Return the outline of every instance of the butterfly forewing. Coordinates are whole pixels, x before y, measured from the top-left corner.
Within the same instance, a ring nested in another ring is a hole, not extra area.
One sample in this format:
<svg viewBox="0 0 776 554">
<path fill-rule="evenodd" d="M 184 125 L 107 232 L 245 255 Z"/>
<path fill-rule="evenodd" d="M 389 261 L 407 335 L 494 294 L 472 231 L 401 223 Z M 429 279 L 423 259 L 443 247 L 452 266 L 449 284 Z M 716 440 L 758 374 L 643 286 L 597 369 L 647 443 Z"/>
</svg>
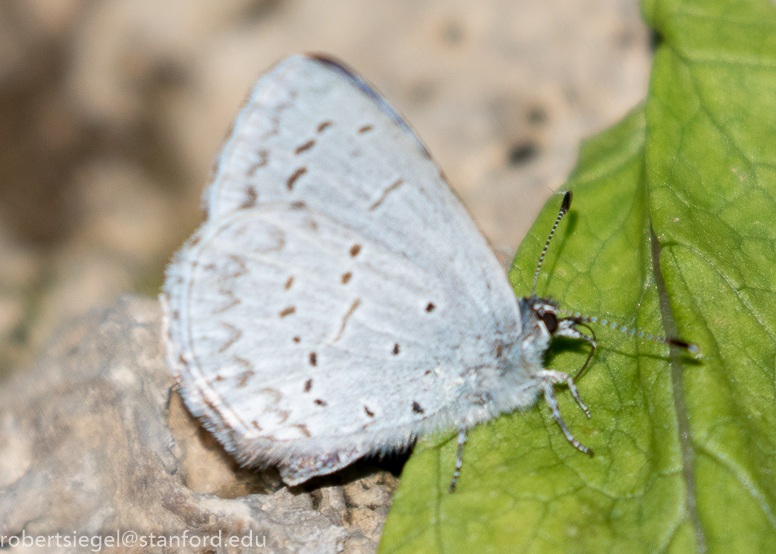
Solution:
<svg viewBox="0 0 776 554">
<path fill-rule="evenodd" d="M 170 364 L 178 371 L 187 404 L 240 459 L 249 462 L 278 462 L 293 456 L 320 455 L 354 446 L 360 453 L 403 446 L 418 432 L 461 424 L 477 386 L 474 367 L 496 365 L 500 345 L 514 340 L 520 330 L 517 303 L 496 257 L 417 138 L 380 97 L 340 65 L 319 58 L 299 56 L 283 62 L 257 83 L 218 159 L 213 181 L 203 196 L 208 218 L 169 266 L 165 288 Z"/>
</svg>

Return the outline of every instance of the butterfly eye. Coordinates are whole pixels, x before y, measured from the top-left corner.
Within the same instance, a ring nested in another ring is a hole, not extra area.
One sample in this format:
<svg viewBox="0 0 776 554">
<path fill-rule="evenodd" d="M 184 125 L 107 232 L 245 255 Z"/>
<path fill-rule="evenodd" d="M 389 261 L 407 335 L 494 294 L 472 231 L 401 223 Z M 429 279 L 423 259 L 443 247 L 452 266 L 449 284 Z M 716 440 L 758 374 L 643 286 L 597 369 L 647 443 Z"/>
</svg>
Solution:
<svg viewBox="0 0 776 554">
<path fill-rule="evenodd" d="M 544 324 L 550 334 L 554 333 L 558 326 L 558 322 L 557 318 L 555 314 L 551 312 L 545 312 L 540 314 L 540 318 Z"/>
</svg>

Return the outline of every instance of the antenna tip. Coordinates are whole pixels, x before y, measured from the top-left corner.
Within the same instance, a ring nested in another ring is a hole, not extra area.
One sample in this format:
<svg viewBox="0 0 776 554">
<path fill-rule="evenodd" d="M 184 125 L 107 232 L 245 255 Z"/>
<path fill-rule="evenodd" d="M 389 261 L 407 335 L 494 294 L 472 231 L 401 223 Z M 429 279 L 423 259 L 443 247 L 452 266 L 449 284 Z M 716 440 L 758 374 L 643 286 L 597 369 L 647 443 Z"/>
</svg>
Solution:
<svg viewBox="0 0 776 554">
<path fill-rule="evenodd" d="M 570 208 L 570 206 L 572 198 L 572 191 L 567 191 L 564 195 L 561 208 L 561 213 L 565 214 Z"/>
<path fill-rule="evenodd" d="M 669 338 L 668 343 L 685 349 L 692 354 L 697 354 L 699 351 L 699 347 L 692 343 L 676 338 Z"/>
</svg>

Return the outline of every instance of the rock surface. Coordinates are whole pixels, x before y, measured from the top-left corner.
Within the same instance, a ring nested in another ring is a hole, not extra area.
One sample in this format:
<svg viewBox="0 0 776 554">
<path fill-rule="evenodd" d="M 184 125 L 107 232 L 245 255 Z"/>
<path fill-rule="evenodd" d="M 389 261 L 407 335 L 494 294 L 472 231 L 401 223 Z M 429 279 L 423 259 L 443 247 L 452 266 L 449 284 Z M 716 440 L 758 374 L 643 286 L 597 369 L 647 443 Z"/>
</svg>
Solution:
<svg viewBox="0 0 776 554">
<path fill-rule="evenodd" d="M 310 491 L 285 488 L 273 470 L 257 473 L 239 468 L 186 411 L 164 364 L 160 340 L 160 309 L 155 301 L 126 296 L 109 309 L 93 313 L 67 325 L 57 336 L 40 362 L 5 385 L 0 394 L 0 534 L 6 544 L 43 537 L 49 543 L 43 548 L 28 547 L 25 552 L 84 552 L 82 546 L 68 547 L 64 539 L 74 536 L 107 542 L 109 537 L 124 537 L 116 552 L 151 551 L 167 543 L 166 552 L 192 552 L 200 540 L 206 552 L 245 552 L 228 544 L 229 536 L 261 545 L 264 552 L 375 552 L 397 479 L 388 472 L 379 470 L 341 484 L 320 483 Z"/>
</svg>

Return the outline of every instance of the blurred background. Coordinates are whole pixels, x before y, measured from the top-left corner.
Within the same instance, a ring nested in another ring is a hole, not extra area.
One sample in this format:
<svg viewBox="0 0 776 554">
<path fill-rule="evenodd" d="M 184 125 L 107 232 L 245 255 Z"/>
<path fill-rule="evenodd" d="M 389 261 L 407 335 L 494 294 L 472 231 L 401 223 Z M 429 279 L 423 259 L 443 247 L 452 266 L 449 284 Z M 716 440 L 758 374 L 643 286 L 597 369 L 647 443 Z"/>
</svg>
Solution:
<svg viewBox="0 0 776 554">
<path fill-rule="evenodd" d="M 575 161 L 579 141 L 614 123 L 646 95 L 651 57 L 650 34 L 641 21 L 635 0 L 124 0 L 3 0 L 0 4 L 0 377 L 30 362 L 57 324 L 97 306 L 108 305 L 125 291 L 156 296 L 168 257 L 200 223 L 199 198 L 215 155 L 252 82 L 270 66 L 290 54 L 307 51 L 331 53 L 348 63 L 374 85 L 417 131 L 493 245 L 507 257 L 511 256 L 543 203 L 562 184 Z"/>
</svg>

